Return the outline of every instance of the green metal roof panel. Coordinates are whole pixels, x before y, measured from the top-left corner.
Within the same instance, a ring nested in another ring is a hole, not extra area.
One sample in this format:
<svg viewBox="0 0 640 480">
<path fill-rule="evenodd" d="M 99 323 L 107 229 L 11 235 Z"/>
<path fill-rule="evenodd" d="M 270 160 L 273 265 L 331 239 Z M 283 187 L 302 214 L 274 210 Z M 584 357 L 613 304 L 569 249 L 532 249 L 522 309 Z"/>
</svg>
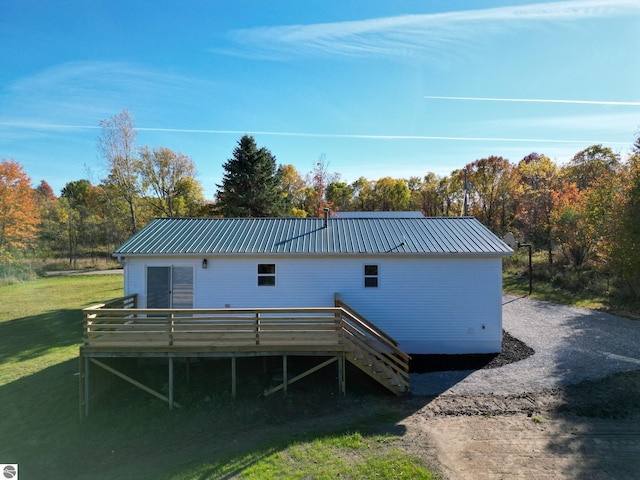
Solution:
<svg viewBox="0 0 640 480">
<path fill-rule="evenodd" d="M 325 228 L 323 218 L 164 218 L 154 220 L 118 248 L 113 255 L 184 255 L 225 254 L 462 254 L 511 255 L 512 251 L 505 243 L 473 217 L 348 218 L 332 217 Z"/>
</svg>

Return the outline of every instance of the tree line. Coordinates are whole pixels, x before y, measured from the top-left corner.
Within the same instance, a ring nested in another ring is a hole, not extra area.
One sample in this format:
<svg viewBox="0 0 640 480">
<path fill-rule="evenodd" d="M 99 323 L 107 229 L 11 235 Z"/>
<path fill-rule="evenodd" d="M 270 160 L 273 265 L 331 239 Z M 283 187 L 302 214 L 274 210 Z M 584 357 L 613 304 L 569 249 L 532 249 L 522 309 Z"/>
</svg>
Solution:
<svg viewBox="0 0 640 480">
<path fill-rule="evenodd" d="M 321 216 L 324 207 L 336 211 L 420 211 L 427 216 L 473 216 L 499 236 L 512 231 L 518 240 L 532 244 L 535 250 L 546 252 L 549 264 L 560 261 L 574 269 L 593 268 L 613 276 L 628 293 L 640 298 L 640 137 L 625 158 L 604 145 L 593 145 L 579 152 L 566 164 L 559 165 L 544 154 L 532 153 L 514 163 L 500 156 L 478 159 L 444 176 L 429 173 L 408 178 L 385 177 L 372 181 L 363 176 L 352 182 L 343 181 L 339 173 L 330 173 L 324 156 L 320 157 L 312 171 L 302 174 L 292 165 L 278 165 L 275 156 L 265 147 L 259 147 L 252 135 L 243 136 L 223 166 L 224 174 L 213 201 L 205 201 L 192 159 L 166 147 L 137 146 L 134 118 L 124 110 L 100 123 L 97 147 L 108 174 L 94 185 L 89 179 L 70 180 L 57 197 L 44 179 L 35 189 L 19 162 L 4 159 L 0 164 L 0 265 L 14 263 L 23 255 L 66 258 L 72 263 L 79 257 L 107 256 L 119 244 L 155 217 L 200 216 L 246 217 Z"/>
</svg>

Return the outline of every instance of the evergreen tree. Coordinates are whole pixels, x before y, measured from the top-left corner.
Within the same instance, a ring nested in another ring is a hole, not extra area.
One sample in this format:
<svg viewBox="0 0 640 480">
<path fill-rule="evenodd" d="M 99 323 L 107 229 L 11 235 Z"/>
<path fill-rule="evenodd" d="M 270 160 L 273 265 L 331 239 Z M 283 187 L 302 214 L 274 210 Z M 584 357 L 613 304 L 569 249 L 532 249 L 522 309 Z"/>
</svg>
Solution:
<svg viewBox="0 0 640 480">
<path fill-rule="evenodd" d="M 280 174 L 276 166 L 276 160 L 269 150 L 264 147 L 258 148 L 253 136 L 245 135 L 239 140 L 238 145 L 233 152 L 233 158 L 229 159 L 223 166 L 225 172 L 221 186 L 217 184 L 217 210 L 225 217 L 279 217 L 291 214 L 291 208 L 282 189 Z"/>
</svg>

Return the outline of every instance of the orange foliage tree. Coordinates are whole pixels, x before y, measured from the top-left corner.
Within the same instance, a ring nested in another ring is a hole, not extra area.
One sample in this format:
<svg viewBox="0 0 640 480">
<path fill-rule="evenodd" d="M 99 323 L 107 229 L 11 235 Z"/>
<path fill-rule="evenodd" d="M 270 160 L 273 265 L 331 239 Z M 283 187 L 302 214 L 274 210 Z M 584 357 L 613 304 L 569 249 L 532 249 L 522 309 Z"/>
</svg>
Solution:
<svg viewBox="0 0 640 480">
<path fill-rule="evenodd" d="M 31 181 L 24 171 L 22 166 L 16 161 L 3 159 L 0 163 L 0 262 L 9 260 L 13 251 L 26 249 L 36 238 L 39 219 L 39 211 L 34 192 L 31 186 Z"/>
<path fill-rule="evenodd" d="M 553 208 L 550 218 L 553 238 L 561 248 L 565 256 L 574 266 L 579 267 L 588 261 L 595 242 L 593 225 L 589 221 L 589 215 L 584 192 L 580 191 L 575 183 L 564 182 L 561 188 L 553 192 Z"/>
</svg>

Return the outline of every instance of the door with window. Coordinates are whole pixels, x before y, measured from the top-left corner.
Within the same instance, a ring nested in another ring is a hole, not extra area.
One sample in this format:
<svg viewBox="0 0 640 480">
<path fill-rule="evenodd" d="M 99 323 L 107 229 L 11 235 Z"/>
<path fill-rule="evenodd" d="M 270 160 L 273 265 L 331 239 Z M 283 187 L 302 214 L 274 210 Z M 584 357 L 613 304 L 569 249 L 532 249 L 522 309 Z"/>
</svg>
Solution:
<svg viewBox="0 0 640 480">
<path fill-rule="evenodd" d="M 149 266 L 147 269 L 147 308 L 193 308 L 193 266 Z"/>
</svg>

